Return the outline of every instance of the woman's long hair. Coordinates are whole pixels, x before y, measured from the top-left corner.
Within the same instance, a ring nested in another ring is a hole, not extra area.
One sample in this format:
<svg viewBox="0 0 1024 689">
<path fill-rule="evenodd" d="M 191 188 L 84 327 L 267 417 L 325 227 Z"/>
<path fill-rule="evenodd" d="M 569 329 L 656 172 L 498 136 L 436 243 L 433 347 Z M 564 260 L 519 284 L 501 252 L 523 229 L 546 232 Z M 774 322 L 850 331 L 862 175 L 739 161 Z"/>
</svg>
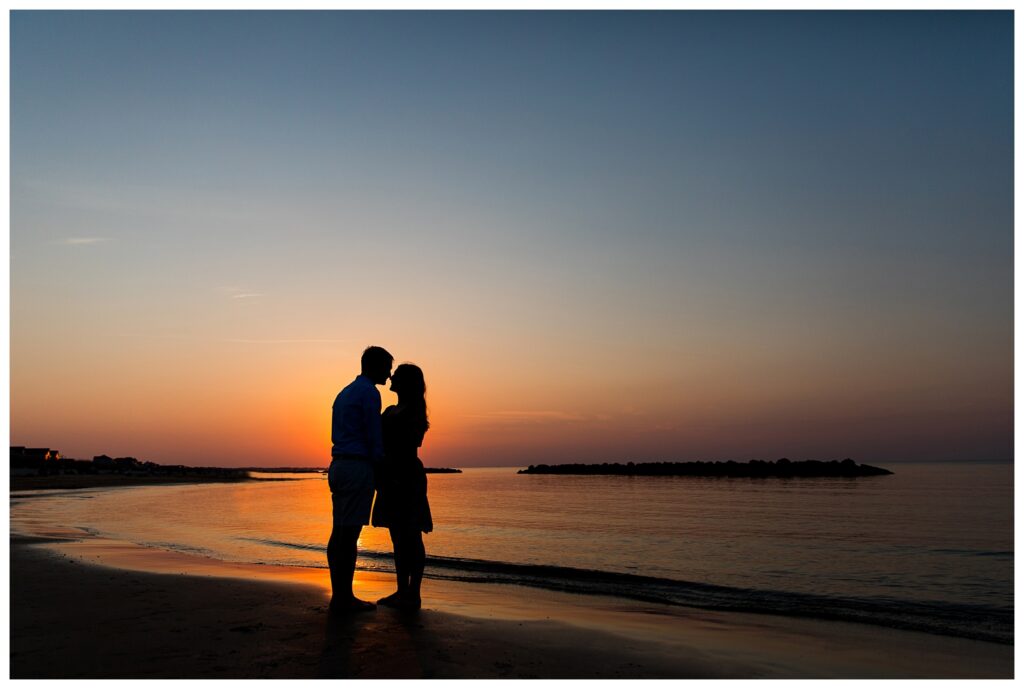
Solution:
<svg viewBox="0 0 1024 689">
<path fill-rule="evenodd" d="M 422 370 L 416 365 L 409 363 L 403 363 L 397 367 L 392 375 L 393 388 L 396 378 L 399 382 L 395 391 L 399 396 L 400 402 L 408 408 L 419 420 L 419 424 L 424 432 L 430 427 L 425 399 L 426 386 Z"/>
</svg>

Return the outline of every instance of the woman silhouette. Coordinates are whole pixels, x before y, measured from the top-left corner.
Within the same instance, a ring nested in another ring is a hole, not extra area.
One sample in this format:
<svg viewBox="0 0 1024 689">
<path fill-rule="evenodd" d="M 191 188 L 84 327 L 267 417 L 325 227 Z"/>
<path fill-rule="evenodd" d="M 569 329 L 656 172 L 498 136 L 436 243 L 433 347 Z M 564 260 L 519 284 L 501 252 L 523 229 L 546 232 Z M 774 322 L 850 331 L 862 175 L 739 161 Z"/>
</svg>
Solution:
<svg viewBox="0 0 1024 689">
<path fill-rule="evenodd" d="M 382 426 L 384 457 L 377 483 L 377 495 L 371 519 L 372 526 L 388 528 L 393 546 L 398 587 L 396 592 L 378 601 L 379 605 L 417 610 L 421 605 L 420 589 L 425 561 L 425 550 L 421 533 L 430 533 L 434 527 L 427 497 L 427 482 L 425 470 L 417 454 L 429 425 L 425 400 L 425 383 L 422 369 L 407 363 L 398 366 L 391 377 L 390 389 L 398 395 L 398 404 L 390 406 L 382 413 Z"/>
</svg>

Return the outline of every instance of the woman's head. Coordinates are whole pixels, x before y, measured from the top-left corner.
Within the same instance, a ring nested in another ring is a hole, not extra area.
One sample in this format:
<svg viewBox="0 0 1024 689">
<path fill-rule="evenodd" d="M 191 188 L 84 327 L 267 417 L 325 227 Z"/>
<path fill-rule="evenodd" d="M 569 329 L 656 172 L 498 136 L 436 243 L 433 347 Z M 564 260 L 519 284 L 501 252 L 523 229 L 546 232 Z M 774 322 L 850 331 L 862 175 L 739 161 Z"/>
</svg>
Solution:
<svg viewBox="0 0 1024 689">
<path fill-rule="evenodd" d="M 425 397 L 425 382 L 422 370 L 418 366 L 408 363 L 403 363 L 396 368 L 391 376 L 391 384 L 390 389 L 400 396 L 407 396 L 411 398 Z"/>
<path fill-rule="evenodd" d="M 391 384 L 390 389 L 398 395 L 400 404 L 410 407 L 421 416 L 421 424 L 423 432 L 429 427 L 425 399 L 425 382 L 422 370 L 414 364 L 405 363 L 398 366 L 394 371 L 391 377 Z"/>
</svg>

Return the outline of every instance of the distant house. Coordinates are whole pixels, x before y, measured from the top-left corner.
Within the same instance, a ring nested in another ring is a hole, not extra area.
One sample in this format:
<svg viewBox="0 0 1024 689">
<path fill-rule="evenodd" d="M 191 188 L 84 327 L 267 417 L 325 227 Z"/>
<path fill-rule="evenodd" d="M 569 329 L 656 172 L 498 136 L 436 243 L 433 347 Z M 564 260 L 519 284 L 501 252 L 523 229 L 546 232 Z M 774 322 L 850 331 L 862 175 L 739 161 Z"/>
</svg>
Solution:
<svg viewBox="0 0 1024 689">
<path fill-rule="evenodd" d="M 113 460 L 114 462 L 115 470 L 119 473 L 132 473 L 140 471 L 142 466 L 141 462 L 137 459 L 133 457 L 118 457 Z"/>
<path fill-rule="evenodd" d="M 46 448 L 40 448 L 45 454 L 44 465 L 46 473 L 55 475 L 65 473 L 65 464 L 62 460 L 62 456 L 57 450 L 53 450 Z"/>
<path fill-rule="evenodd" d="M 115 467 L 114 459 L 104 454 L 102 455 L 93 457 L 92 463 L 96 471 L 100 473 L 108 473 L 113 471 Z"/>
<path fill-rule="evenodd" d="M 41 472 L 43 459 L 34 455 L 27 455 L 25 446 L 12 446 L 10 449 L 10 472 L 12 476 L 38 475 Z"/>
<path fill-rule="evenodd" d="M 11 475 L 36 475 L 54 473 L 59 473 L 61 456 L 58 451 L 47 448 L 30 448 L 22 446 L 11 446 L 10 463 Z"/>
<path fill-rule="evenodd" d="M 91 462 L 83 460 L 79 460 L 63 456 L 58 454 L 58 458 L 55 460 L 51 459 L 47 464 L 57 467 L 58 473 L 71 475 L 92 474 L 96 472 Z"/>
</svg>

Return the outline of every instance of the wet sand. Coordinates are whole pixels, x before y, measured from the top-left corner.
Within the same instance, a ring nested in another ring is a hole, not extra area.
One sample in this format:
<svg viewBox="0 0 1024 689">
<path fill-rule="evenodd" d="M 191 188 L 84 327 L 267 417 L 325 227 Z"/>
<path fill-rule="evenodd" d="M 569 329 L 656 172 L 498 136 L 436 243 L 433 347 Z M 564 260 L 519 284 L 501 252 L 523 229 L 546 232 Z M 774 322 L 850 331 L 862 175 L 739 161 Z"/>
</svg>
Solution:
<svg viewBox="0 0 1024 689">
<path fill-rule="evenodd" d="M 1013 646 L 1009 646 L 859 625 L 704 611 L 512 587 L 431 580 L 424 583 L 425 610 L 410 615 L 384 608 L 340 619 L 327 615 L 328 587 L 325 570 L 231 564 L 93 538 L 70 540 L 11 535 L 11 678 L 841 678 L 1013 677 Z M 359 572 L 356 580 L 357 594 L 370 600 L 392 591 L 388 575 Z"/>
</svg>

